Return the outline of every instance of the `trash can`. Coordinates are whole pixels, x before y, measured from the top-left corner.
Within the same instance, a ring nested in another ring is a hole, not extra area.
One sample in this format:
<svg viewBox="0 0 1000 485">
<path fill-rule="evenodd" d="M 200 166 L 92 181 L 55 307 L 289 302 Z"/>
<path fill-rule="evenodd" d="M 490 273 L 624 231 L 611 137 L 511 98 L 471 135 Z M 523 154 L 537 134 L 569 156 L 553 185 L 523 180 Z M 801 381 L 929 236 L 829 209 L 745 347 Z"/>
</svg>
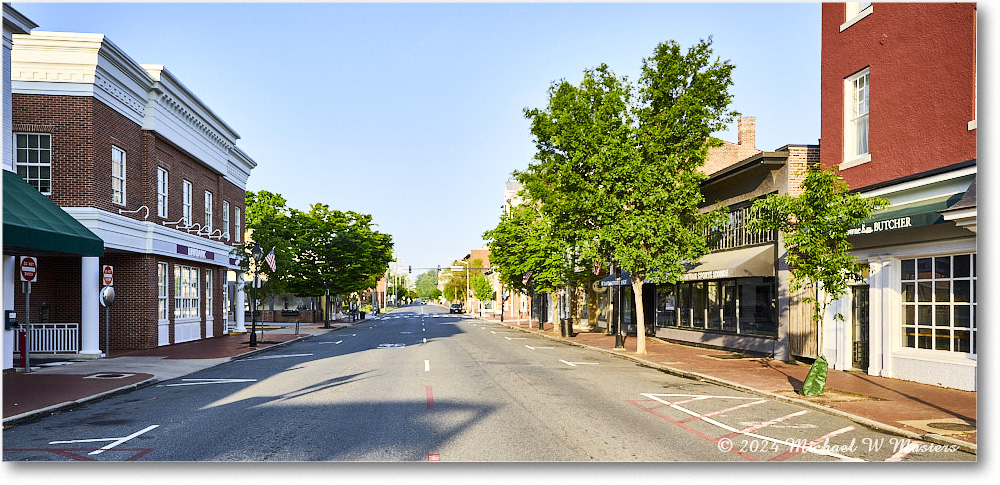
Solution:
<svg viewBox="0 0 1000 485">
<path fill-rule="evenodd" d="M 573 337 L 572 318 L 562 318 L 560 319 L 561 337 Z"/>
<path fill-rule="evenodd" d="M 360 313 L 360 319 L 363 320 L 365 319 L 365 313 L 366 312 L 362 311 Z"/>
</svg>

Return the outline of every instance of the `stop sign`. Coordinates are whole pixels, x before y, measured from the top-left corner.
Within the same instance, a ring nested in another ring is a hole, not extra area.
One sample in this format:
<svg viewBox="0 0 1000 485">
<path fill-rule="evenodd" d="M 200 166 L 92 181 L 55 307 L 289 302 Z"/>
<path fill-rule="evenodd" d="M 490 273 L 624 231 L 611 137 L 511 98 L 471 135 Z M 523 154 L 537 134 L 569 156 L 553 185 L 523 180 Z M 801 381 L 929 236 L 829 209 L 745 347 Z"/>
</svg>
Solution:
<svg viewBox="0 0 1000 485">
<path fill-rule="evenodd" d="M 28 282 L 35 282 L 37 275 L 37 262 L 35 258 L 26 256 L 21 258 L 20 271 L 21 281 Z"/>
<path fill-rule="evenodd" d="M 107 265 L 103 265 L 102 270 L 102 280 L 104 286 L 113 286 L 113 266 Z"/>
</svg>

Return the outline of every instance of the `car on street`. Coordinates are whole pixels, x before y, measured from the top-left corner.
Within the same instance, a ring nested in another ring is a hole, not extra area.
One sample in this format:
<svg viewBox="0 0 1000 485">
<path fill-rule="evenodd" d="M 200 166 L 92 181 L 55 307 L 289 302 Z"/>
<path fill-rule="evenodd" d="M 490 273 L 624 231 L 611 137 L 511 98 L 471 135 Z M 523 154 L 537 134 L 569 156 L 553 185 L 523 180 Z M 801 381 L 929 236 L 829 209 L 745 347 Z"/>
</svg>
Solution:
<svg viewBox="0 0 1000 485">
<path fill-rule="evenodd" d="M 458 303 L 455 303 L 450 305 L 449 313 L 459 313 L 459 314 L 463 313 L 462 305 Z"/>
</svg>

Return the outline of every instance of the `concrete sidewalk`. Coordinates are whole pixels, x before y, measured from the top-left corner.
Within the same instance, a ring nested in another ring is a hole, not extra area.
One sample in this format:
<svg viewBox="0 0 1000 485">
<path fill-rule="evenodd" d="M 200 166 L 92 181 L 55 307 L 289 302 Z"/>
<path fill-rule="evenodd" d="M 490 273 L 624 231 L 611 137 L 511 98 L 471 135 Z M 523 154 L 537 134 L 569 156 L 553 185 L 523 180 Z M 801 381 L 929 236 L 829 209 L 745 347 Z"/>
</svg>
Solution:
<svg viewBox="0 0 1000 485">
<path fill-rule="evenodd" d="M 300 325 L 296 335 L 294 325 L 257 323 L 266 329 L 258 332 L 257 349 L 249 348 L 249 333 L 233 334 L 145 350 L 112 352 L 112 358 L 81 360 L 73 360 L 69 355 L 63 360 L 50 356 L 31 356 L 32 372 L 7 372 L 2 377 L 3 399 L 3 426 L 11 425 L 98 399 L 193 373 L 201 370 L 320 334 L 351 326 L 349 322 L 331 322 L 331 329 L 326 329 L 323 324 Z"/>
<path fill-rule="evenodd" d="M 506 326 L 625 358 L 673 374 L 711 382 L 739 390 L 806 406 L 820 411 L 838 415 L 868 427 L 913 439 L 958 446 L 963 450 L 976 453 L 977 393 L 852 372 L 829 369 L 824 395 L 805 397 L 797 393 L 810 369 L 809 364 L 791 363 L 718 349 L 673 343 L 655 338 L 646 338 L 647 354 L 636 354 L 636 337 L 627 337 L 623 349 L 615 349 L 615 336 L 602 333 L 581 332 L 570 338 L 562 338 L 558 329 L 547 323 L 542 330 L 523 320 L 503 322 Z M 487 317 L 483 320 L 499 323 L 499 318 Z"/>
</svg>

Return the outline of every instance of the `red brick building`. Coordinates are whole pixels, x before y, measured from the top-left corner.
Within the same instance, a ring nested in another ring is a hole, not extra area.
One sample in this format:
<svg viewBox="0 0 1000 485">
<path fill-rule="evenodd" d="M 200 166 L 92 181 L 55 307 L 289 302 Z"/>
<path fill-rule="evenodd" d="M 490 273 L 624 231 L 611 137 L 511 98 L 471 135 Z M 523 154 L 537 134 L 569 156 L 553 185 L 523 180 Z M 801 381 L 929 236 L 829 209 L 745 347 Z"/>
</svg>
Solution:
<svg viewBox="0 0 1000 485">
<path fill-rule="evenodd" d="M 242 309 L 242 293 L 227 291 L 227 281 L 238 281 L 236 259 L 231 251 L 242 244 L 245 184 L 256 163 L 236 146 L 239 135 L 161 65 L 139 65 L 103 35 L 35 31 L 28 35 L 14 35 L 11 65 L 14 151 L 13 170 L 104 241 L 104 257 L 41 259 L 46 275 L 36 287 L 31 306 L 32 322 L 75 323 L 79 325 L 79 355 L 94 355 L 106 350 L 103 311 L 97 307 L 101 267 L 113 266 L 116 298 L 110 309 L 110 349 L 141 349 L 227 334 L 231 297 Z M 23 305 L 23 295 L 15 291 L 16 305 Z M 242 310 L 233 315 L 242 322 Z"/>
<path fill-rule="evenodd" d="M 975 191 L 977 148 L 977 12 L 976 3 L 824 3 L 822 9 L 821 110 L 821 165 L 836 168 L 852 189 L 866 196 L 882 196 L 893 204 L 855 230 L 852 239 L 857 257 L 870 263 L 867 281 L 854 287 L 850 296 L 834 304 L 830 310 L 847 316 L 845 323 L 828 320 L 824 326 L 823 351 L 835 368 L 856 368 L 872 374 L 971 390 L 976 390 L 977 349 L 976 310 L 976 214 Z"/>
</svg>

